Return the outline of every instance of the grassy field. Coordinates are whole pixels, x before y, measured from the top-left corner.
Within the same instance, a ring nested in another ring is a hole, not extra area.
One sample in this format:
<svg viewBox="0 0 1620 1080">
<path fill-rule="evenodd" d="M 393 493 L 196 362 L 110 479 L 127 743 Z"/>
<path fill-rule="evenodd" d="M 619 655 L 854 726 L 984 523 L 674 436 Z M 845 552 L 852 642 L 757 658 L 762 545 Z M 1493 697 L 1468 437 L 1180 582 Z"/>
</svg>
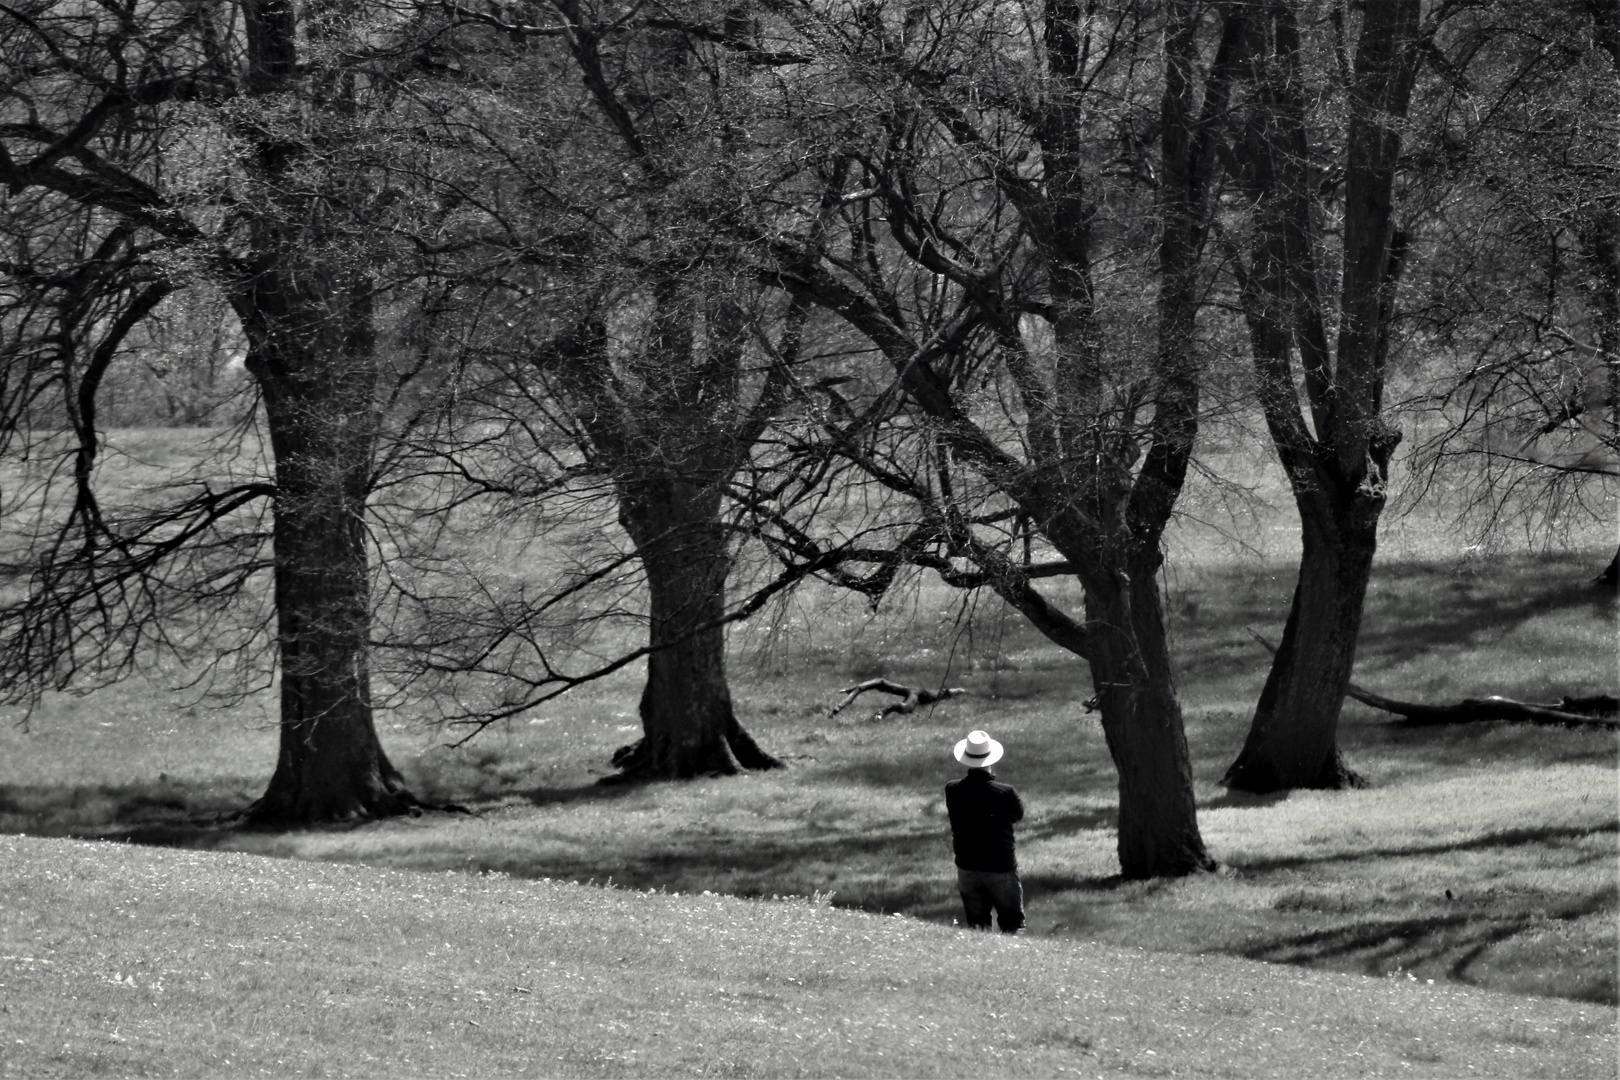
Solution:
<svg viewBox="0 0 1620 1080">
<path fill-rule="evenodd" d="M 1039 937 L 1007 938 L 794 901 L 757 901 L 451 873 L 434 874 L 77 841 L 0 836 L 0 1077 L 142 1076 L 811 1076 L 1612 1077 L 1617 1046 L 1613 1009 L 1595 1005 L 1496 994 L 1405 979 L 1372 980 L 1219 957 L 1188 957 Z"/>
<path fill-rule="evenodd" d="M 273 700 L 263 696 L 221 713 L 139 682 L 86 698 L 54 697 L 27 728 L 0 728 L 0 829 L 50 835 L 131 837 L 187 846 L 428 870 L 482 871 L 746 897 L 830 894 L 835 905 L 949 924 L 956 915 L 940 786 L 957 772 L 947 747 L 970 726 L 985 726 L 1009 747 L 999 775 L 1020 787 L 1031 810 L 1019 841 L 1033 934 L 1196 953 L 1211 952 L 1338 970 L 1615 1003 L 1617 880 L 1616 736 L 1611 732 L 1494 724 L 1412 730 L 1357 705 L 1347 706 L 1342 742 L 1371 789 L 1254 800 L 1229 794 L 1216 783 L 1240 743 L 1266 658 L 1248 630 L 1274 637 L 1287 605 L 1287 572 L 1244 562 L 1182 568 L 1170 594 L 1204 833 L 1223 873 L 1174 882 L 1123 883 L 1114 878 L 1114 777 L 1096 721 L 1078 707 L 1090 690 L 1084 669 L 993 608 L 962 611 L 948 596 L 920 589 L 901 612 L 871 621 L 858 606 L 811 596 L 777 622 L 737 632 L 733 674 L 740 712 L 753 732 L 792 767 L 770 774 L 623 788 L 596 787 L 613 748 L 637 736 L 635 671 L 453 748 L 403 714 L 383 717 L 384 739 L 420 794 L 474 809 L 342 830 L 250 835 L 200 824 L 247 803 L 266 781 L 274 757 Z M 1614 605 L 1584 587 L 1597 553 L 1466 562 L 1407 562 L 1381 567 L 1372 593 L 1357 680 L 1386 694 L 1436 701 L 1494 692 L 1532 700 L 1614 690 Z M 874 723 L 865 708 L 825 717 L 838 687 L 880 670 L 898 678 L 966 684 L 972 696 L 914 715 Z"/>
<path fill-rule="evenodd" d="M 1340 740 L 1369 789 L 1260 799 L 1230 795 L 1217 782 L 1240 745 L 1268 660 L 1255 635 L 1277 639 L 1292 582 L 1290 522 L 1266 503 L 1193 493 L 1164 578 L 1205 838 L 1223 871 L 1179 881 L 1120 882 L 1114 855 L 1115 779 L 1096 720 L 1079 706 L 1092 690 L 1084 668 L 995 604 L 916 584 L 876 616 L 849 599 L 813 592 L 732 634 L 733 690 L 743 722 L 789 769 L 679 784 L 598 787 L 613 749 L 637 737 L 635 668 L 484 733 L 462 748 L 410 707 L 380 714 L 382 738 L 420 795 L 474 811 L 289 834 L 241 833 L 219 824 L 261 791 L 275 759 L 275 697 L 264 691 L 225 707 L 164 688 L 187 674 L 169 666 L 87 697 L 52 695 L 33 715 L 0 721 L 0 832 L 135 840 L 182 850 L 10 840 L 0 864 L 0 1074 L 35 1075 L 106 1071 L 259 1072 L 537 1072 L 599 1076 L 651 1071 L 797 1074 L 995 1071 L 1242 1075 L 1298 1072 L 1318 1024 L 1334 1026 L 1320 1075 L 1612 1075 L 1620 873 L 1620 792 L 1615 732 L 1499 724 L 1414 729 L 1348 704 Z M 1617 689 L 1616 602 L 1587 586 L 1614 543 L 1601 529 L 1565 553 L 1488 551 L 1422 518 L 1390 518 L 1369 599 L 1356 681 L 1387 696 L 1437 702 L 1494 693 L 1534 701 Z M 958 932 L 941 785 L 958 773 L 947 748 L 973 726 L 986 727 L 1009 748 L 998 774 L 1019 787 L 1031 812 L 1019 835 L 1032 934 L 1019 942 L 969 941 Z M 918 715 L 873 721 L 876 702 L 827 717 L 840 687 L 875 674 L 972 693 Z M 786 919 L 812 942 L 903 942 L 856 973 L 788 951 L 779 967 L 766 961 Z M 960 952 L 1017 957 L 998 991 L 1018 1009 L 950 990 Z M 180 453 L 172 437 L 140 437 L 116 464 L 135 484 Z M 979 1024 L 998 1036 L 970 1051 L 939 1038 Z M 757 1032 L 762 1021 L 795 1032 L 801 1017 L 810 1052 Z M 1199 1065 L 1212 1030 L 1230 1043 Z M 499 1037 L 469 1009 L 502 1015 Z M 1476 995 L 1475 987 L 1544 999 Z"/>
</svg>

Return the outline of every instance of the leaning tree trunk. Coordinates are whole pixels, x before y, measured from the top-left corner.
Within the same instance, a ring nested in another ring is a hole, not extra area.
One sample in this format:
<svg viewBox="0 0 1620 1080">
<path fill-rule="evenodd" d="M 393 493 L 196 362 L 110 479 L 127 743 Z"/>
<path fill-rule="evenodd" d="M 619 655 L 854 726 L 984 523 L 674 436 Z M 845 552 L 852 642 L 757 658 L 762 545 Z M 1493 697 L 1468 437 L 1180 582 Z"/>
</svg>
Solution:
<svg viewBox="0 0 1620 1080">
<path fill-rule="evenodd" d="M 762 750 L 736 719 L 729 691 L 725 654 L 725 591 L 730 562 L 720 514 L 720 492 L 713 486 L 662 475 L 620 485 L 620 520 L 636 545 L 646 574 L 650 598 L 650 629 L 647 679 L 639 705 L 644 737 L 614 754 L 621 778 L 644 777 L 680 778 L 777 767 L 782 762 Z"/>
<path fill-rule="evenodd" d="M 418 805 L 380 745 L 373 721 L 368 660 L 369 572 L 363 521 L 375 440 L 374 361 L 369 305 L 363 283 L 311 297 L 292 274 L 277 266 L 260 275 L 251 293 L 249 369 L 262 390 L 275 465 L 274 580 L 280 667 L 280 745 L 276 767 L 265 794 L 248 810 L 248 821 L 263 825 L 289 825 L 391 815 L 414 810 Z"/>
<path fill-rule="evenodd" d="M 1290 612 L 1242 750 L 1223 778 L 1225 786 L 1255 794 L 1300 788 L 1333 789 L 1363 786 L 1364 780 L 1347 766 L 1337 743 L 1338 722 L 1352 674 L 1364 600 L 1376 546 L 1376 526 L 1383 499 L 1356 492 L 1348 497 L 1318 490 L 1299 493 L 1303 552 Z"/>
<path fill-rule="evenodd" d="M 1119 778 L 1118 856 L 1124 879 L 1185 875 L 1214 868 L 1197 824 L 1192 771 L 1181 708 L 1175 692 L 1161 602 L 1152 574 L 1118 575 L 1117 586 L 1100 588 L 1093 582 L 1086 591 L 1088 621 L 1121 629 L 1119 633 L 1102 633 L 1088 655 L 1106 741 Z"/>
</svg>

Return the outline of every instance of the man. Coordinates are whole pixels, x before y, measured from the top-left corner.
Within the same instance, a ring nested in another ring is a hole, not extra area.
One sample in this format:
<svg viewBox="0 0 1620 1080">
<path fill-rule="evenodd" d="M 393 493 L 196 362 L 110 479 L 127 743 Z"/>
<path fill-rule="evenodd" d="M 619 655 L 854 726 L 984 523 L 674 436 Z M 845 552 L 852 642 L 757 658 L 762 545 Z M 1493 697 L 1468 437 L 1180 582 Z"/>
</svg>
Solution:
<svg viewBox="0 0 1620 1080">
<path fill-rule="evenodd" d="M 1003 755 L 1003 746 L 981 730 L 975 730 L 954 746 L 955 759 L 968 766 L 968 775 L 945 785 L 946 805 L 951 825 L 958 883 L 969 928 L 989 929 L 993 907 L 1002 933 L 1021 933 L 1025 923 L 1021 883 L 1017 873 L 1013 825 L 1023 817 L 1023 805 L 1013 786 L 995 781 L 991 768 Z"/>
</svg>

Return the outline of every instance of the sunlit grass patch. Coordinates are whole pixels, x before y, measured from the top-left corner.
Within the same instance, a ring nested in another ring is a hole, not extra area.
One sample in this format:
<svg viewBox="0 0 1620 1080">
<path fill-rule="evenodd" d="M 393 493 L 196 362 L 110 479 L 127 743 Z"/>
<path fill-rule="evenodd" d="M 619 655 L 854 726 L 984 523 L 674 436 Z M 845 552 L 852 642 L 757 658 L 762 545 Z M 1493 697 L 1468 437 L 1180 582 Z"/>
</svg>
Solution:
<svg viewBox="0 0 1620 1080">
<path fill-rule="evenodd" d="M 1409 979 L 1370 981 L 1207 957 L 1177 957 L 1068 941 L 1004 937 L 842 911 L 804 900 L 751 902 L 716 895 L 652 893 L 487 875 L 413 873 L 105 844 L 0 837 L 0 988 L 0 1075 L 299 1075 L 311 1073 L 471 1076 L 782 1075 L 1285 1075 L 1304 1061 L 1331 1075 L 1610 1076 L 1616 1046 L 1612 1009 L 1449 989 Z"/>
</svg>

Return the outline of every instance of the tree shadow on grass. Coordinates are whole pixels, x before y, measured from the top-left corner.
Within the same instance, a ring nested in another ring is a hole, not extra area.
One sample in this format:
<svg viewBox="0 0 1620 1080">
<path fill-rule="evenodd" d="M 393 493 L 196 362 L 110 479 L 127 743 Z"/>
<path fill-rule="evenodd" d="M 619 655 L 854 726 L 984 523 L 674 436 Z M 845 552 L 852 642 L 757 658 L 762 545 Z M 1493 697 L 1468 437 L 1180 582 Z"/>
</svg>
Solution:
<svg viewBox="0 0 1620 1080">
<path fill-rule="evenodd" d="M 1461 907 L 1454 912 L 1397 917 L 1372 917 L 1278 937 L 1235 952 L 1248 958 L 1268 962 L 1356 971 L 1363 974 L 1382 976 L 1425 967 L 1442 972 L 1452 981 L 1478 986 L 1471 969 L 1492 948 L 1523 934 L 1612 910 L 1617 891 L 1612 887 L 1560 902 L 1526 904 L 1518 910 L 1503 911 L 1497 904 L 1489 912 Z M 1574 998 L 1612 1005 L 1617 1001 L 1613 974 L 1572 990 Z"/>
<path fill-rule="evenodd" d="M 1559 841 L 1576 840 L 1599 834 L 1620 832 L 1620 823 L 1611 822 L 1591 827 L 1575 826 L 1507 829 L 1460 841 L 1384 848 L 1373 847 L 1353 852 L 1338 852 L 1316 856 L 1309 855 L 1286 857 L 1249 859 L 1235 864 L 1239 869 L 1258 873 L 1300 869 L 1327 864 L 1444 854 L 1528 845 L 1553 844 Z M 1611 851 L 1593 855 L 1588 861 L 1614 858 Z"/>
<path fill-rule="evenodd" d="M 1392 716 L 1352 701 L 1347 703 L 1340 727 L 1340 741 L 1355 766 L 1356 754 L 1376 750 L 1395 755 L 1411 765 L 1437 765 L 1471 760 L 1520 762 L 1542 767 L 1558 764 L 1602 763 L 1611 765 L 1616 761 L 1617 747 L 1614 731 L 1593 726 L 1561 727 L 1498 720 L 1444 725 L 1409 725 Z M 1380 779 L 1375 773 L 1368 777 L 1375 787 Z"/>
<path fill-rule="evenodd" d="M 1261 794 L 1251 793 L 1228 788 L 1220 795 L 1212 799 L 1207 799 L 1199 804 L 1198 809 L 1202 810 L 1219 809 L 1261 809 L 1273 806 L 1286 801 L 1292 793 L 1287 791 Z"/>
<path fill-rule="evenodd" d="M 124 842 L 154 846 L 207 850 L 235 848 L 239 836 L 286 831 L 247 826 L 242 819 L 262 784 L 245 777 L 225 777 L 216 779 L 179 781 L 165 778 L 150 782 L 129 784 L 45 785 L 0 784 L 0 830 L 34 836 Z M 374 823 L 374 819 L 357 819 L 302 827 L 299 831 L 346 832 Z M 466 814 L 465 808 L 449 804 L 423 804 L 422 815 Z"/>
<path fill-rule="evenodd" d="M 1408 663 L 1438 649 L 1454 649 L 1477 641 L 1483 632 L 1496 639 L 1509 636 L 1533 618 L 1590 607 L 1596 616 L 1612 615 L 1615 607 L 1613 595 L 1575 580 L 1547 590 L 1509 591 L 1500 577 L 1475 588 L 1472 580 L 1458 578 L 1438 568 L 1397 566 L 1386 571 L 1382 593 L 1370 596 L 1358 646 L 1358 656 L 1369 663 L 1358 668 L 1363 671 Z M 1412 603 L 1399 595 L 1404 582 L 1450 595 L 1430 598 L 1428 603 Z"/>
<path fill-rule="evenodd" d="M 220 830 L 251 800 L 241 796 L 237 777 L 213 782 L 189 783 L 164 780 L 138 784 L 38 785 L 0 784 L 0 828 L 31 835 L 96 839 L 137 839 L 146 835 L 201 833 Z"/>
<path fill-rule="evenodd" d="M 627 778 L 623 780 L 605 784 L 598 781 L 575 785 L 545 785 L 499 793 L 479 799 L 466 800 L 469 806 L 475 808 L 492 806 L 506 801 L 511 797 L 520 798 L 537 807 L 562 806 L 577 804 L 604 804 L 618 802 L 645 792 L 649 787 L 661 781 L 639 778 Z"/>
</svg>

